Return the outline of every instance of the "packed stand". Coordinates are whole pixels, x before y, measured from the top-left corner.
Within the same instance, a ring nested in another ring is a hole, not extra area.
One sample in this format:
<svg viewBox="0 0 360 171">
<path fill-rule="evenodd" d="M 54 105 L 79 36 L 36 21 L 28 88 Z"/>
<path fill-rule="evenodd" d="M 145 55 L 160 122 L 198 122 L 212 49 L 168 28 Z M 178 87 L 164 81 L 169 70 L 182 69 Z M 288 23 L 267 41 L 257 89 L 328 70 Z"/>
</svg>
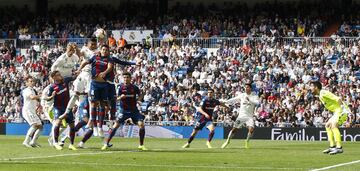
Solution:
<svg viewBox="0 0 360 171">
<path fill-rule="evenodd" d="M 168 125 L 169 124 L 192 125 L 194 121 L 193 115 L 207 89 L 211 88 L 215 90 L 216 98 L 226 100 L 243 91 L 244 82 L 252 81 L 254 90 L 261 98 L 261 104 L 256 111 L 256 125 L 261 127 L 276 126 L 282 127 L 297 126 L 309 127 L 314 126 L 321 126 L 332 115 L 323 109 L 320 102 L 314 98 L 309 90 L 310 80 L 320 80 L 325 87 L 341 97 L 350 105 L 352 112 L 346 126 L 360 123 L 359 115 L 360 95 L 360 75 L 359 70 L 360 60 L 359 43 L 355 44 L 347 48 L 340 41 L 334 45 L 329 44 L 309 44 L 305 42 L 286 44 L 266 41 L 243 45 L 229 46 L 225 44 L 215 52 L 207 53 L 195 43 L 180 45 L 175 44 L 155 48 L 145 49 L 140 45 L 134 45 L 129 48 L 121 48 L 113 49 L 112 56 L 127 56 L 126 60 L 141 61 L 141 65 L 128 67 L 117 66 L 117 72 L 116 83 L 122 83 L 121 72 L 128 71 L 133 73 L 134 83 L 139 86 L 145 95 L 144 101 L 139 107 L 146 116 L 145 120 L 150 124 Z M 60 46 L 49 50 L 46 46 L 36 45 L 22 56 L 15 56 L 11 47 L 2 46 L 1 61 L 1 116 L 7 118 L 9 122 L 21 122 L 20 110 L 21 106 L 20 90 L 24 87 L 23 78 L 29 74 L 39 78 L 36 88 L 39 93 L 48 83 L 48 72 L 52 63 L 65 49 Z M 240 106 L 232 106 L 231 109 L 221 108 L 216 109 L 214 120 L 225 125 L 231 125 L 236 113 L 236 109 Z M 40 107 L 38 112 L 42 113 Z"/>
</svg>

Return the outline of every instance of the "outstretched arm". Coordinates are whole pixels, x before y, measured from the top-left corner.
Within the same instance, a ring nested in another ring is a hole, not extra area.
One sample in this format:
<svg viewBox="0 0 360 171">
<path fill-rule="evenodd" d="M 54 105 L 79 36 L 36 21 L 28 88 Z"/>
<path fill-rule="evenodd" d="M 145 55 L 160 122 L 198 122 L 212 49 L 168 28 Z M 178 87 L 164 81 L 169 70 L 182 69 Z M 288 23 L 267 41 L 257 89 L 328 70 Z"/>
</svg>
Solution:
<svg viewBox="0 0 360 171">
<path fill-rule="evenodd" d="M 240 103 L 241 101 L 241 96 L 238 96 L 234 97 L 225 101 L 226 104 L 231 104 Z"/>
<path fill-rule="evenodd" d="M 119 59 L 115 57 L 112 57 L 112 59 L 114 62 L 114 63 L 122 65 L 136 65 L 136 62 L 132 61 L 124 61 Z"/>
</svg>

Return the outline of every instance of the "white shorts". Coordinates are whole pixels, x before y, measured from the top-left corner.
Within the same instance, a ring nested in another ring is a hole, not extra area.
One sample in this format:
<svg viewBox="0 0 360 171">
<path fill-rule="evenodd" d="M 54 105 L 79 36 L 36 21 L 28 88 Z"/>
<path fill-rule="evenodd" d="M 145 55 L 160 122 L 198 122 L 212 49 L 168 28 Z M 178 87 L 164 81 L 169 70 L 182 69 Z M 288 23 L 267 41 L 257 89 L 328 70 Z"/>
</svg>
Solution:
<svg viewBox="0 0 360 171">
<path fill-rule="evenodd" d="M 23 110 L 23 116 L 24 118 L 30 126 L 35 125 L 33 124 L 41 125 L 42 123 L 40 118 L 37 114 L 29 112 L 24 112 Z"/>
<path fill-rule="evenodd" d="M 46 117 L 46 119 L 50 121 L 51 123 L 54 119 L 54 115 L 52 109 L 53 111 L 53 105 L 49 106 L 44 106 L 43 108 L 43 112 Z"/>
<path fill-rule="evenodd" d="M 86 72 L 81 72 L 78 77 L 77 77 L 73 83 L 74 88 L 74 92 L 86 93 L 89 92 L 90 88 L 91 77 L 90 73 Z"/>
<path fill-rule="evenodd" d="M 238 116 L 234 123 L 233 127 L 235 128 L 239 128 L 238 129 L 242 127 L 244 124 L 247 127 L 253 127 L 253 129 L 255 125 L 254 120 L 252 117 L 244 117 L 240 116 L 240 117 Z"/>
</svg>

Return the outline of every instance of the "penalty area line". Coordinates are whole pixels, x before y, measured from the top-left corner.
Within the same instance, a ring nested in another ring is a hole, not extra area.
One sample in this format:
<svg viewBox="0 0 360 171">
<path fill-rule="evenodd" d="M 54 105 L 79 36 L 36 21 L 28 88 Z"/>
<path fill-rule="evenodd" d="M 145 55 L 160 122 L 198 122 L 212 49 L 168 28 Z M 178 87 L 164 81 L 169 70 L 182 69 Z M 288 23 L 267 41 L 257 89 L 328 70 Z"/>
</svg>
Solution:
<svg viewBox="0 0 360 171">
<path fill-rule="evenodd" d="M 358 160 L 354 161 L 345 163 L 342 163 L 334 165 L 321 168 L 309 170 L 310 171 L 317 171 L 326 170 L 338 167 L 349 165 L 357 163 L 360 163 L 360 160 Z"/>
</svg>

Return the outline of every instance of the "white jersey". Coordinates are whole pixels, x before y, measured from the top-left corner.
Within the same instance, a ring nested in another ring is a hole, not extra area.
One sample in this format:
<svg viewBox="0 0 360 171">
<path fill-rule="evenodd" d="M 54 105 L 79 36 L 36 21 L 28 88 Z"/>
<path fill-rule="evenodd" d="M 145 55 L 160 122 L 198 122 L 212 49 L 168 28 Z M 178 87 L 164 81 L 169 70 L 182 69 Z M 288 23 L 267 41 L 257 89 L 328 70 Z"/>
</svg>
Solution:
<svg viewBox="0 0 360 171">
<path fill-rule="evenodd" d="M 44 109 L 46 106 L 46 108 L 51 106 L 53 103 L 53 99 L 52 99 L 48 101 L 44 99 L 49 95 L 47 95 L 49 91 L 49 89 L 51 85 L 50 83 L 48 86 L 46 86 L 42 92 L 41 99 L 41 105 Z"/>
<path fill-rule="evenodd" d="M 91 58 L 95 55 L 95 51 L 90 50 L 87 46 L 83 46 L 81 50 L 79 51 L 84 54 L 84 59 L 82 60 L 87 60 Z M 90 74 L 91 70 L 91 65 L 87 65 L 81 70 L 87 72 L 89 72 Z"/>
<path fill-rule="evenodd" d="M 65 53 L 56 59 L 56 60 L 53 64 L 51 68 L 51 71 L 55 71 L 56 70 L 60 72 L 63 77 L 71 77 L 72 75 L 72 71 L 79 62 L 79 57 L 75 54 L 74 54 L 70 57 Z"/>
<path fill-rule="evenodd" d="M 38 103 L 38 101 L 37 100 L 33 100 L 29 97 L 31 96 L 35 96 L 36 94 L 34 89 L 32 88 L 26 87 L 22 92 L 23 102 L 23 106 L 22 111 L 23 115 L 36 115 L 36 110 Z"/>
<path fill-rule="evenodd" d="M 241 94 L 237 96 L 226 101 L 225 103 L 229 104 L 233 104 L 240 103 L 240 108 L 238 111 L 238 117 L 252 117 L 254 114 L 255 106 L 259 104 L 260 101 L 257 95 L 253 93 L 252 92 L 249 96 L 245 93 L 241 93 Z M 248 101 L 247 99 L 248 96 Z"/>
</svg>

